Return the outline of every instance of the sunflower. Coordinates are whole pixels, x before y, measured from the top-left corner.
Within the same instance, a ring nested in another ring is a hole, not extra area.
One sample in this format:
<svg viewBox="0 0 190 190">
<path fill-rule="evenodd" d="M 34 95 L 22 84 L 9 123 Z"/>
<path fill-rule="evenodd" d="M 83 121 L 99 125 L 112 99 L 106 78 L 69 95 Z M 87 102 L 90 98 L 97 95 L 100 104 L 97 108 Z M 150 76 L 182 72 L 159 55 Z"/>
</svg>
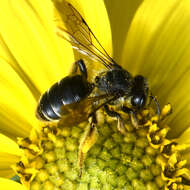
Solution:
<svg viewBox="0 0 190 190">
<path fill-rule="evenodd" d="M 189 106 L 190 98 L 188 94 L 190 90 L 188 83 L 190 79 L 188 58 L 190 49 L 190 28 L 189 24 L 190 16 L 190 2 L 186 0 L 173 0 L 118 1 L 88 1 L 84 0 L 76 1 L 69 1 L 81 14 L 108 53 L 112 56 L 112 47 L 114 52 L 113 56 L 117 61 L 121 65 L 134 75 L 141 74 L 147 77 L 150 84 L 152 93 L 156 95 L 161 108 L 160 123 L 155 109 L 149 107 L 137 115 L 138 122 L 143 120 L 143 127 L 136 129 L 132 126 L 128 115 L 126 115 L 127 122 L 125 126 L 127 132 L 123 136 L 117 129 L 117 124 L 115 120 L 111 119 L 102 111 L 98 114 L 99 125 L 98 130 L 99 136 L 95 135 L 89 140 L 82 169 L 82 174 L 79 178 L 80 170 L 78 166 L 78 149 L 85 134 L 83 129 L 90 126 L 85 122 L 73 127 L 69 126 L 63 127 L 61 123 L 45 125 L 36 119 L 35 114 L 37 103 L 41 95 L 53 84 L 68 74 L 72 64 L 77 56 L 69 43 L 58 35 L 56 31 L 58 22 L 56 17 L 64 15 L 64 10 L 60 11 L 57 5 L 61 5 L 65 0 L 43 1 L 44 2 L 26 0 L 14 1 L 9 0 L 0 2 L 0 21 L 1 25 L 0 32 L 0 86 L 1 90 L 0 109 L 0 121 L 1 125 L 0 144 L 1 156 L 0 167 L 0 189 L 29 189 L 34 190 L 45 189 L 49 190 L 68 189 L 116 189 L 155 190 L 159 189 L 178 190 L 190 188 L 190 153 Z M 19 176 L 19 183 L 12 180 L 14 176 Z M 59 22 L 63 22 L 60 18 Z M 106 9 L 107 5 L 108 15 Z"/>
</svg>

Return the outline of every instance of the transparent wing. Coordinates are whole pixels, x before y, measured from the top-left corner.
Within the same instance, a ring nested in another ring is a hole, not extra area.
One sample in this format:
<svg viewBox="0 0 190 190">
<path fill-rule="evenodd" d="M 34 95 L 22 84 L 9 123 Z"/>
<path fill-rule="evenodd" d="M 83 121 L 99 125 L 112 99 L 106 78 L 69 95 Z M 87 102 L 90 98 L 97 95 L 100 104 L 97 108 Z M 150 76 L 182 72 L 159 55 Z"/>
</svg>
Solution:
<svg viewBox="0 0 190 190">
<path fill-rule="evenodd" d="M 56 3 L 56 7 L 59 12 L 61 12 L 60 16 L 61 16 L 62 21 L 65 23 L 66 27 L 58 26 L 57 31 L 58 35 L 59 35 L 63 38 L 71 43 L 74 49 L 75 49 L 82 54 L 86 55 L 87 56 L 93 60 L 95 60 L 102 63 L 105 67 L 109 69 L 116 65 L 117 65 L 114 60 L 110 57 L 106 51 L 102 46 L 89 27 L 83 18 L 77 10 L 69 3 L 65 1 L 60 2 L 62 3 Z"/>
<path fill-rule="evenodd" d="M 78 102 L 76 102 L 72 104 L 66 105 L 62 107 L 62 117 L 60 120 L 60 124 L 64 126 L 71 126 L 76 125 L 80 123 L 88 120 L 89 115 L 93 112 L 95 112 L 104 105 L 105 101 L 106 103 L 109 101 L 114 97 L 110 95 L 105 94 L 107 95 L 102 95 L 93 97 L 89 97 L 82 100 Z"/>
</svg>

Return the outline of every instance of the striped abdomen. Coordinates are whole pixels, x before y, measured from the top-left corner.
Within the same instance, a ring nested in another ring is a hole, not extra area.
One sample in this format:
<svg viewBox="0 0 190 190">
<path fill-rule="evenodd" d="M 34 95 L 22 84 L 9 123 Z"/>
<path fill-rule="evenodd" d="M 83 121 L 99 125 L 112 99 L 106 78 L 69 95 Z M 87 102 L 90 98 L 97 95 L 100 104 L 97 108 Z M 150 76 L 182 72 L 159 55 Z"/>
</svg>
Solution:
<svg viewBox="0 0 190 190">
<path fill-rule="evenodd" d="M 48 121 L 55 120 L 59 120 L 62 114 L 61 113 L 61 109 L 65 108 L 62 106 L 77 102 L 83 99 L 89 95 L 91 93 L 92 89 L 92 85 L 85 79 L 80 75 L 76 75 L 74 76 L 68 76 L 64 78 L 60 81 L 56 83 L 47 91 L 43 94 L 39 102 L 36 113 L 38 119 Z"/>
</svg>

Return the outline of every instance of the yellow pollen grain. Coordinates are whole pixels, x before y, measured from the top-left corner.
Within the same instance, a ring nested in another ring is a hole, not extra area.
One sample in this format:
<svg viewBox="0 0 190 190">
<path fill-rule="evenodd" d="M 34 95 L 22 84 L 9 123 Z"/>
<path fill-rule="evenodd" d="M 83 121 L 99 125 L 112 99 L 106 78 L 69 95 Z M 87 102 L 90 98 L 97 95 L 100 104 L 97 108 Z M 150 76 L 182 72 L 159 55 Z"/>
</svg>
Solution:
<svg viewBox="0 0 190 190">
<path fill-rule="evenodd" d="M 171 104 L 166 104 L 168 105 L 165 105 L 161 112 L 161 116 L 164 117 L 171 113 L 172 111 L 172 109 Z"/>
<path fill-rule="evenodd" d="M 45 152 L 43 155 L 43 156 L 47 162 L 51 162 L 55 161 L 56 157 L 54 152 L 52 151 L 48 151 L 50 152 Z"/>
<path fill-rule="evenodd" d="M 43 169 L 39 171 L 37 175 L 37 178 L 42 182 L 44 182 L 48 179 L 49 175 L 47 171 Z"/>
</svg>

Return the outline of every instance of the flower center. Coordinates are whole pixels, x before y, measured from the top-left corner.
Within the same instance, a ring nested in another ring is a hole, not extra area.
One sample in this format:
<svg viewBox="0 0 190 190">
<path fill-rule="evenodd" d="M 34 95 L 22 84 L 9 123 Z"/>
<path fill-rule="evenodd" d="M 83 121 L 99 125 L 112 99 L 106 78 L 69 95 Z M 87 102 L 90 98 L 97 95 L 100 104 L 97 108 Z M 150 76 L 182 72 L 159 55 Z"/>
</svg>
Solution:
<svg viewBox="0 0 190 190">
<path fill-rule="evenodd" d="M 187 175 L 188 171 L 184 166 L 186 162 L 180 159 L 180 147 L 175 141 L 166 139 L 169 127 L 163 123 L 165 118 L 171 111 L 171 105 L 166 105 L 162 110 L 159 122 L 158 117 L 151 108 L 144 110 L 137 115 L 137 120 L 141 124 L 138 129 L 134 128 L 130 121 L 128 116 L 125 115 L 126 119 L 125 127 L 127 131 L 125 135 L 121 134 L 117 128 L 117 122 L 106 115 L 102 112 L 98 114 L 98 119 L 99 123 L 97 127 L 99 135 L 96 142 L 83 157 L 82 174 L 80 177 L 81 169 L 79 165 L 79 148 L 84 134 L 86 123 L 83 123 L 78 126 L 68 127 L 63 126 L 59 123 L 56 125 L 48 125 L 42 128 L 40 132 L 32 131 L 30 137 L 18 140 L 19 146 L 24 150 L 25 155 L 15 167 L 18 175 L 20 176 L 21 182 L 25 184 L 31 190 L 53 190 L 64 189 L 68 190 L 76 189 L 81 190 L 94 189 L 103 189 L 152 190 L 163 189 L 174 190 L 183 189 L 185 184 L 188 184 Z"/>
</svg>

